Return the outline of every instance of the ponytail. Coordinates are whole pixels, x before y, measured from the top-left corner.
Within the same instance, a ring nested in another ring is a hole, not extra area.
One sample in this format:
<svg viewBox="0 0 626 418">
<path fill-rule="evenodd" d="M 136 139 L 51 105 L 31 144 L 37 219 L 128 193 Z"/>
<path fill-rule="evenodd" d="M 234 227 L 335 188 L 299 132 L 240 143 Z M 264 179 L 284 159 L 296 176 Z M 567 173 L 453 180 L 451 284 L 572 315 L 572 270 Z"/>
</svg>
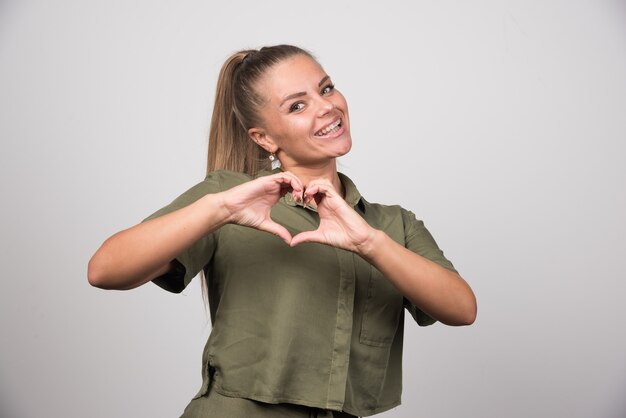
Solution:
<svg viewBox="0 0 626 418">
<path fill-rule="evenodd" d="M 254 50 L 244 50 L 237 52 L 228 58 L 221 69 L 218 80 L 209 136 L 207 163 L 207 173 L 221 169 L 245 173 L 252 176 L 264 169 L 270 169 L 269 153 L 251 140 L 246 132 L 251 128 L 261 126 L 261 121 L 258 110 L 263 103 L 263 96 L 256 92 L 256 83 L 270 67 L 289 57 L 300 54 L 313 58 L 310 53 L 298 47 L 287 45 L 278 45 Z"/>
</svg>

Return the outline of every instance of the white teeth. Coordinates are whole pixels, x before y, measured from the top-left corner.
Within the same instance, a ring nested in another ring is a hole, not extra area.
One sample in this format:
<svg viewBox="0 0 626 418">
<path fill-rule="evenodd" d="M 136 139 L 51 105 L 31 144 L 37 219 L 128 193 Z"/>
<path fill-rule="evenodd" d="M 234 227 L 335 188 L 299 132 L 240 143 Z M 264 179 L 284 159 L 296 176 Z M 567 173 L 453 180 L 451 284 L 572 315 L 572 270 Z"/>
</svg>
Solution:
<svg viewBox="0 0 626 418">
<path fill-rule="evenodd" d="M 338 119 L 337 121 L 321 130 L 316 133 L 317 136 L 321 136 L 326 135 L 332 132 L 334 132 L 338 130 L 341 123 L 341 119 Z"/>
</svg>

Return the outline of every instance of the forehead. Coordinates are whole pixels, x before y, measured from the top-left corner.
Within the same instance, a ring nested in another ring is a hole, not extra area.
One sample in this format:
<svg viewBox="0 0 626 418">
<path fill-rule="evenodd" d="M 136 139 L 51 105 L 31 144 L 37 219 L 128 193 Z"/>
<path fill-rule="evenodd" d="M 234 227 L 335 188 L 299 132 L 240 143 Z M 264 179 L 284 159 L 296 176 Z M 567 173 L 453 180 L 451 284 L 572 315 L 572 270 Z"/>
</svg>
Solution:
<svg viewBox="0 0 626 418">
<path fill-rule="evenodd" d="M 260 94 L 270 101 L 279 100 L 285 96 L 296 93 L 303 92 L 307 92 L 312 89 L 316 90 L 320 81 L 327 75 L 322 67 L 314 60 L 308 56 L 299 54 L 284 60 L 269 68 L 267 72 L 260 78 L 258 84 Z"/>
</svg>

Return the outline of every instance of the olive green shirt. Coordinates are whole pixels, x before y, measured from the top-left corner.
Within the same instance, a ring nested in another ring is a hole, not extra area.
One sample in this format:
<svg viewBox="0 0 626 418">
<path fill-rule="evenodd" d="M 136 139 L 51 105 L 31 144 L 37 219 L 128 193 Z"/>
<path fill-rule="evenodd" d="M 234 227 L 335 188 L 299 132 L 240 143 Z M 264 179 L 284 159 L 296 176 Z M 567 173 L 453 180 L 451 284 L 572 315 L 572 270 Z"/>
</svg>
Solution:
<svg viewBox="0 0 626 418">
<path fill-rule="evenodd" d="M 406 300 L 380 272 L 354 253 L 318 243 L 304 243 L 292 248 L 272 234 L 233 224 L 228 224 L 202 238 L 177 257 L 177 268 L 153 282 L 171 292 L 180 292 L 203 269 L 208 283 L 210 311 L 213 327 L 203 354 L 203 385 L 196 396 L 204 396 L 212 379 L 214 389 L 223 395 L 246 398 L 269 403 L 291 403 L 367 416 L 382 412 L 400 404 L 402 378 L 401 371 L 404 313 L 405 307 L 421 326 L 436 322 Z M 407 248 L 449 269 L 455 271 L 422 223 L 410 212 L 398 206 L 387 206 L 366 202 L 350 179 L 339 174 L 346 191 L 345 201 L 373 227 L 384 231 L 393 239 Z M 250 180 L 245 174 L 217 170 L 148 219 L 182 208 L 209 193 L 216 193 Z M 314 209 L 297 205 L 290 194 L 286 194 L 271 211 L 271 218 L 286 227 L 292 235 L 317 228 L 320 218 Z"/>
</svg>

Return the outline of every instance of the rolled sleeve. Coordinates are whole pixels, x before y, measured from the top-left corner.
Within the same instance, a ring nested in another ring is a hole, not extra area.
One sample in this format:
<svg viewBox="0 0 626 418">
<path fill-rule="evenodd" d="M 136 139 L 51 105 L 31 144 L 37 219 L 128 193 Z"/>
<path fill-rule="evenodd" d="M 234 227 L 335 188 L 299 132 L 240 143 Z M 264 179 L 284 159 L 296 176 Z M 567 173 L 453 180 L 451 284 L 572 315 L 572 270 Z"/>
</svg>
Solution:
<svg viewBox="0 0 626 418">
<path fill-rule="evenodd" d="M 179 293 L 183 291 L 191 281 L 210 261 L 214 253 L 216 240 L 214 232 L 201 238 L 182 252 L 178 254 L 173 262 L 173 268 L 165 274 L 152 280 L 155 284 L 168 291 L 175 293 Z M 197 184 L 182 194 L 169 204 L 143 220 L 143 222 L 156 218 L 175 211 L 187 206 L 208 194 L 221 191 L 220 174 L 217 172 L 208 174 L 204 181 Z"/>
</svg>

